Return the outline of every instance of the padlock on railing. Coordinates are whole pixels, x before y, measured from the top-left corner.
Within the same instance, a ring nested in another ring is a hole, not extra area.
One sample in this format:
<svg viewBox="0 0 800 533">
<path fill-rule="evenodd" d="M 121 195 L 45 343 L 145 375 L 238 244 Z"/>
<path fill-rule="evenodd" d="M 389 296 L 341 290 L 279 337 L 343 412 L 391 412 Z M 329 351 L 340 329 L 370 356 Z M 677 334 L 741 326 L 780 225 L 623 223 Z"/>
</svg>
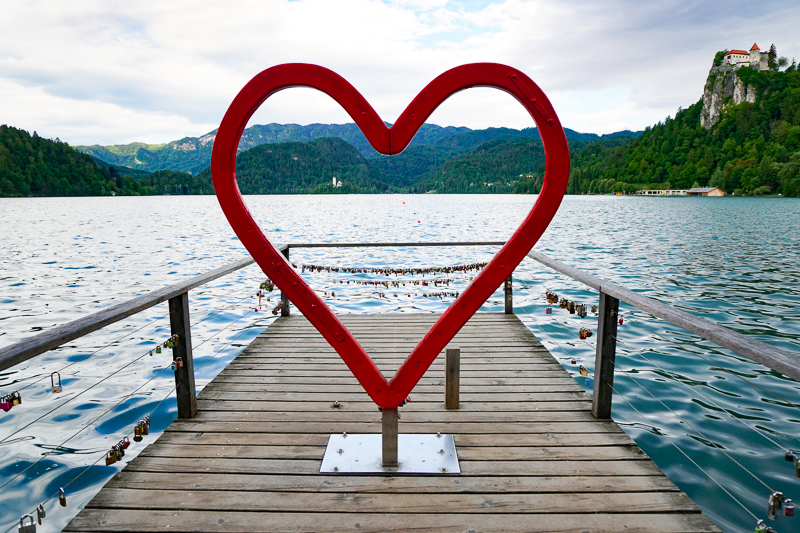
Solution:
<svg viewBox="0 0 800 533">
<path fill-rule="evenodd" d="M 147 435 L 149 435 L 150 419 L 149 415 L 143 419 L 143 421 L 142 434 L 146 436 Z"/>
<path fill-rule="evenodd" d="M 20 393 L 17 391 L 11 392 L 10 399 L 13 407 L 21 404 L 22 403 L 22 399 Z"/>
<path fill-rule="evenodd" d="M 40 526 L 42 523 L 42 519 L 46 517 L 46 514 L 45 509 L 43 504 L 39 504 L 36 511 L 37 515 L 37 521 Z"/>
<path fill-rule="evenodd" d="M 64 488 L 60 488 L 59 490 L 59 494 L 58 499 L 59 499 L 59 503 L 62 507 L 66 507 L 67 506 L 67 502 L 65 493 Z"/>
<path fill-rule="evenodd" d="M 20 518 L 18 533 L 36 533 L 36 525 L 33 518 L 29 513 Z M 24 524 L 26 518 L 30 519 L 30 524 Z"/>
<path fill-rule="evenodd" d="M 117 462 L 117 456 L 115 451 L 114 450 L 110 450 L 107 454 L 105 461 L 106 466 L 108 466 L 112 465 Z"/>
<path fill-rule="evenodd" d="M 552 314 L 552 307 L 548 306 L 545 310 L 545 314 Z"/>
<path fill-rule="evenodd" d="M 786 499 L 783 506 L 783 512 L 784 516 L 791 517 L 795 516 L 795 506 L 792 501 L 791 499 Z"/>
<path fill-rule="evenodd" d="M 183 367 L 182 357 L 177 357 L 179 358 L 174 359 L 172 363 L 171 368 L 173 371 L 177 371 L 179 369 Z"/>
<path fill-rule="evenodd" d="M 0 397 L 0 407 L 4 412 L 8 412 L 13 406 L 12 402 L 11 401 L 10 396 L 7 395 L 5 396 Z"/>
<path fill-rule="evenodd" d="M 127 449 L 130 446 L 131 442 L 128 438 L 126 435 L 121 442 L 123 449 Z"/>
<path fill-rule="evenodd" d="M 51 375 L 51 392 L 54 393 L 59 393 L 63 390 L 61 382 L 60 373 L 58 372 L 53 372 Z M 55 380 L 55 376 L 58 376 L 58 382 L 56 385 Z"/>
<path fill-rule="evenodd" d="M 160 345 L 155 348 L 155 352 L 156 354 L 160 354 L 162 353 L 162 349 L 161 345 Z"/>
<path fill-rule="evenodd" d="M 134 435 L 133 440 L 136 442 L 140 442 L 143 440 L 141 422 L 134 428 Z"/>
</svg>

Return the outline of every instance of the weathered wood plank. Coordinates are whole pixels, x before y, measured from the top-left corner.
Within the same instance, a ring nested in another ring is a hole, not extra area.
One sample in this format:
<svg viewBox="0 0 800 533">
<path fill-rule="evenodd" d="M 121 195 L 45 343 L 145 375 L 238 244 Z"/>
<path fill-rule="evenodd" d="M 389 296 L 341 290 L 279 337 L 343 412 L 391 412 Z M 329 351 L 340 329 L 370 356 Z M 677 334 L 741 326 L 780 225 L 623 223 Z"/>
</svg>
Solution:
<svg viewBox="0 0 800 533">
<path fill-rule="evenodd" d="M 476 476 L 469 478 L 469 483 L 463 483 L 458 477 L 434 476 L 355 476 L 321 475 L 312 477 L 297 475 L 251 475 L 164 473 L 126 470 L 119 473 L 108 483 L 107 487 L 150 489 L 156 487 L 167 490 L 269 491 L 294 492 L 399 493 L 435 494 L 440 493 L 479 493 L 483 494 L 528 492 L 542 494 L 610 492 L 678 492 L 678 488 L 663 475 L 649 476 L 590 476 L 552 477 Z"/>
<path fill-rule="evenodd" d="M 389 529 L 419 533 L 461 533 L 468 531 L 477 533 L 501 530 L 510 533 L 529 533 L 533 531 L 568 531 L 617 532 L 621 530 L 645 532 L 683 533 L 720 532 L 707 518 L 698 513 L 615 513 L 608 511 L 595 514 L 482 514 L 468 515 L 440 512 L 424 514 L 403 513 L 391 514 L 365 512 L 361 513 L 262 513 L 206 511 L 180 512 L 176 509 L 151 511 L 145 515 L 141 510 L 119 510 L 111 514 L 105 509 L 86 509 L 63 530 L 69 532 L 147 531 L 164 530 L 183 532 L 235 533 L 300 532 L 339 533 L 343 531 L 374 532 L 385 532 Z"/>
</svg>

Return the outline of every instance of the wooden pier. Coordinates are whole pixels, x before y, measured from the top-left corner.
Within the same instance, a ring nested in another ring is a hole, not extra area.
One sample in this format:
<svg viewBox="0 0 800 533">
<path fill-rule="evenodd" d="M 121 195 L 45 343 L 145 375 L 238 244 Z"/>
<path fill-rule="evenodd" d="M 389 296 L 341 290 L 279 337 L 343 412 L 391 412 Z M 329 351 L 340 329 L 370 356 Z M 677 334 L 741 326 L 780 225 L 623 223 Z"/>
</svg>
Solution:
<svg viewBox="0 0 800 533">
<path fill-rule="evenodd" d="M 386 531 L 719 531 L 613 421 L 593 418 L 590 398 L 513 314 L 477 314 L 452 341 L 461 347 L 460 409 L 444 408 L 444 353 L 439 357 L 412 393 L 411 402 L 401 408 L 400 433 L 453 433 L 461 469 L 461 474 L 319 474 L 319 468 L 331 433 L 381 433 L 381 414 L 335 352 L 302 316 L 280 317 L 198 395 L 198 415 L 192 419 L 179 419 L 108 483 L 64 531 L 79 532 L 120 531 L 291 532 Z M 383 371 L 391 376 L 438 316 L 431 314 L 397 314 L 393 315 L 345 315 L 340 317 Z"/>
</svg>

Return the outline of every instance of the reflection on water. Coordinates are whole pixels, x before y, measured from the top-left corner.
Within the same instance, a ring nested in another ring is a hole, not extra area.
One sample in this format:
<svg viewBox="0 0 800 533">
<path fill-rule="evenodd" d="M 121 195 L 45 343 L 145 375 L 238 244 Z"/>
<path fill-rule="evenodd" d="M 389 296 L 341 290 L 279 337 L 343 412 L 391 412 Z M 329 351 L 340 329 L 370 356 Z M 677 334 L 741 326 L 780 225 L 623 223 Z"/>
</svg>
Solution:
<svg viewBox="0 0 800 533">
<path fill-rule="evenodd" d="M 537 251 L 788 351 L 800 352 L 800 256 L 795 235 L 800 223 L 800 199 L 567 197 Z M 795 468 L 784 460 L 784 450 L 800 451 L 800 385 L 775 373 L 623 304 L 624 324 L 619 327 L 613 415 L 682 490 L 686 491 L 724 531 L 750 531 L 756 521 L 721 489 L 729 490 L 749 511 L 763 518 L 770 486 L 797 500 Z M 0 483 L 4 496 L 0 519 L 0 533 L 65 486 L 68 508 L 49 500 L 47 518 L 40 531 L 58 531 L 120 469 L 176 417 L 170 354 L 148 354 L 170 335 L 165 303 L 0 374 L 0 391 L 22 390 L 24 404 L 0 415 Z M 211 196 L 209 197 L 1 199 L 0 207 L 0 347 L 239 258 L 245 253 Z M 527 213 L 534 196 L 479 196 L 387 195 L 383 196 L 275 196 L 246 198 L 250 208 L 273 242 L 345 242 L 506 240 Z M 257 311 L 255 293 L 263 276 L 256 266 L 247 268 L 190 292 L 198 388 L 206 384 L 271 321 L 277 293 Z M 577 302 L 596 303 L 596 293 L 527 259 L 515 272 L 515 308 L 520 317 L 588 391 L 578 365 L 593 369 L 594 337 L 580 341 L 577 330 L 597 325 L 591 314 L 583 319 L 557 308 L 545 315 L 545 289 Z M 366 249 L 292 249 L 294 263 L 354 266 L 443 266 L 489 260 L 495 248 Z M 369 278 L 369 275 L 303 274 L 318 292 L 336 292 L 327 301 L 340 313 L 441 312 L 451 299 L 422 298 L 422 288 L 405 288 L 402 299 L 387 290 L 337 282 Z M 151 412 L 151 431 L 141 444 L 133 443 L 122 460 L 106 467 L 104 453 Z M 50 393 L 50 374 L 59 369 L 64 392 Z M 503 301 L 498 292 L 483 308 L 500 313 Z M 790 520 L 780 516 L 773 527 L 788 532 Z M 469 278 L 463 275 L 452 286 L 462 291 Z"/>
</svg>

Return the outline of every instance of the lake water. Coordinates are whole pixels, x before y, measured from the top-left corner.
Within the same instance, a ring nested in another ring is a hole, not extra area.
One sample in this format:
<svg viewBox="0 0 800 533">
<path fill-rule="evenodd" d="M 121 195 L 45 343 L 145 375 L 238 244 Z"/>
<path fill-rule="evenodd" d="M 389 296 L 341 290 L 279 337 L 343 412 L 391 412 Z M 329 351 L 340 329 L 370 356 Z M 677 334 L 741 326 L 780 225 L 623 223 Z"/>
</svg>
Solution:
<svg viewBox="0 0 800 533">
<path fill-rule="evenodd" d="M 566 263 L 794 353 L 800 353 L 800 199 L 765 198 L 642 198 L 568 196 L 536 249 Z M 786 449 L 800 453 L 800 385 L 623 304 L 618 349 L 613 416 L 670 477 L 725 531 L 752 531 L 756 516 L 763 519 L 771 489 L 800 501 L 794 466 L 783 458 Z M 46 500 L 47 519 L 38 531 L 59 531 L 121 467 L 170 424 L 176 414 L 169 354 L 147 355 L 170 335 L 165 303 L 16 367 L 0 373 L 0 393 L 21 390 L 24 404 L 0 415 L 0 531 L 15 530 L 18 518 Z M 245 254 L 213 197 L 0 199 L 0 347 L 240 258 Z M 377 196 L 248 196 L 248 205 L 274 243 L 506 240 L 533 205 L 533 196 L 385 195 Z M 253 338 L 272 321 L 276 294 L 257 312 L 255 292 L 264 275 L 251 266 L 189 293 L 198 387 L 204 386 Z M 596 304 L 596 293 L 527 259 L 515 271 L 514 310 L 579 382 L 590 390 L 577 370 L 580 363 L 593 370 L 595 338 L 578 340 L 579 327 L 597 327 L 592 315 L 582 319 L 558 309 L 545 315 L 545 289 L 577 302 Z M 292 249 L 294 263 L 345 266 L 445 266 L 488 260 L 497 248 L 356 249 Z M 374 288 L 337 284 L 343 274 L 305 274 L 305 278 L 319 292 L 337 292 L 326 300 L 338 313 L 442 312 L 451 301 L 423 297 L 424 287 L 404 288 L 404 297 L 377 297 Z M 151 433 L 141 445 L 134 442 L 121 462 L 106 467 L 104 453 L 148 413 L 152 413 Z M 781 532 L 800 529 L 799 521 L 781 516 L 770 524 Z M 60 370 L 63 393 L 50 393 L 50 375 Z M 502 294 L 496 293 L 483 310 L 502 311 Z M 69 505 L 63 509 L 53 497 L 65 486 Z M 470 279 L 462 274 L 451 287 L 463 288 Z"/>
</svg>

